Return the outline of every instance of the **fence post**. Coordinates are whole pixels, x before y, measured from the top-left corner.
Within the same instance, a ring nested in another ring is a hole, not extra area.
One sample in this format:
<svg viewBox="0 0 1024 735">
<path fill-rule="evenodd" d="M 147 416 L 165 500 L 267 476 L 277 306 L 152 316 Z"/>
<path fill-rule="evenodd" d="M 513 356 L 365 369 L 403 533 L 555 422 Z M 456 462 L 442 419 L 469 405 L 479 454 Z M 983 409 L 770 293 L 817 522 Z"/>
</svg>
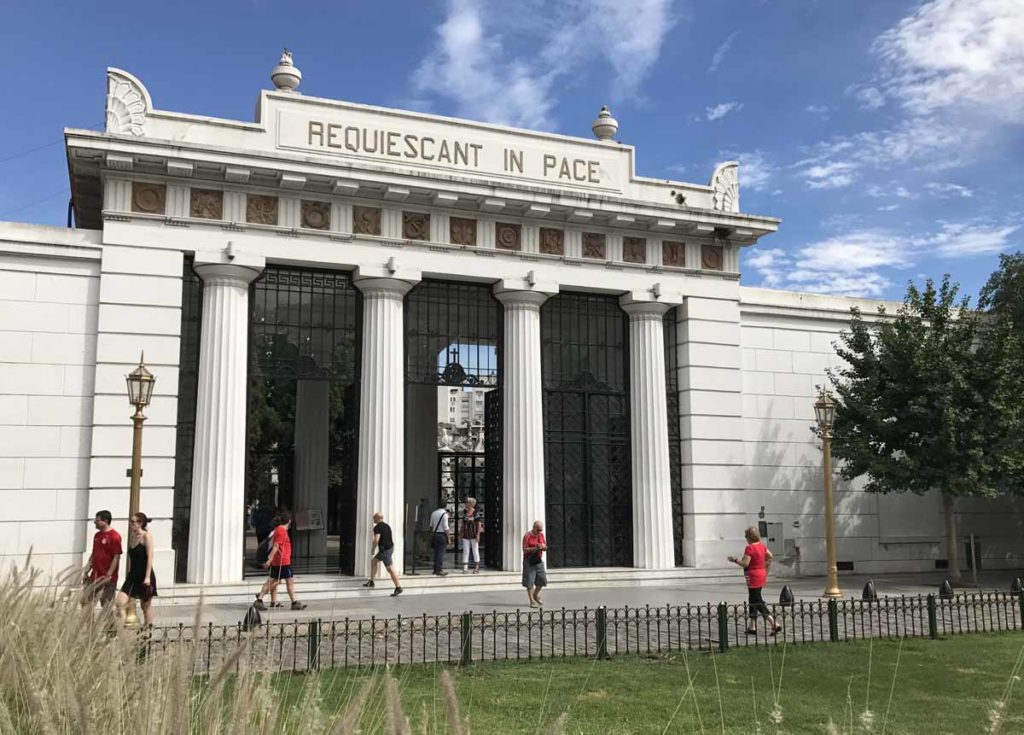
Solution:
<svg viewBox="0 0 1024 735">
<path fill-rule="evenodd" d="M 309 671 L 318 671 L 320 668 L 320 630 L 321 624 L 319 619 L 309 620 L 308 627 L 307 660 L 307 667 Z"/>
<path fill-rule="evenodd" d="M 719 643 L 719 647 L 720 653 L 725 653 L 728 649 L 728 608 L 726 603 L 723 602 L 718 605 L 717 615 L 718 619 Z"/>
<path fill-rule="evenodd" d="M 1024 629 L 1024 591 L 1018 596 L 1018 600 L 1020 611 L 1021 628 Z"/>
<path fill-rule="evenodd" d="M 608 651 L 607 626 L 607 607 L 602 605 L 596 609 L 597 659 L 606 659 L 610 658 Z"/>
<path fill-rule="evenodd" d="M 928 617 L 929 637 L 934 640 L 938 638 L 937 615 L 935 594 L 928 594 L 927 599 L 927 611 Z"/>
<path fill-rule="evenodd" d="M 467 611 L 462 613 L 461 620 L 461 665 L 466 666 L 472 664 L 472 613 Z"/>
<path fill-rule="evenodd" d="M 836 599 L 832 598 L 828 600 L 828 613 L 829 625 L 830 641 L 834 643 L 839 641 L 838 618 L 838 604 Z"/>
</svg>

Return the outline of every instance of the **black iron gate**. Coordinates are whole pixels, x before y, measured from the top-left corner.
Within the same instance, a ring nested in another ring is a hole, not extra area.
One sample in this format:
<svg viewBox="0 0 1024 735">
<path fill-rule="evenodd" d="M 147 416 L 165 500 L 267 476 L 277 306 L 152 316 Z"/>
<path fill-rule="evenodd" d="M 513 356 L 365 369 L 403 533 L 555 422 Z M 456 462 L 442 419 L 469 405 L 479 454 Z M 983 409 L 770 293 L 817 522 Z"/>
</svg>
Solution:
<svg viewBox="0 0 1024 735">
<path fill-rule="evenodd" d="M 628 322 L 615 297 L 586 294 L 561 293 L 542 306 L 542 352 L 544 407 L 546 513 L 550 566 L 632 566 L 632 543 L 631 458 L 628 378 Z"/>
<path fill-rule="evenodd" d="M 485 429 L 484 440 L 486 473 L 483 506 L 483 516 L 485 525 L 484 538 L 483 561 L 488 568 L 501 569 L 503 564 L 502 543 L 503 490 L 502 467 L 502 410 L 501 389 L 494 389 L 485 396 Z"/>
<path fill-rule="evenodd" d="M 253 284 L 250 292 L 248 448 L 246 474 L 246 502 L 276 503 L 280 511 L 324 511 L 322 530 L 326 535 L 326 551 L 322 554 L 293 553 L 293 565 L 308 571 L 339 571 L 352 574 L 354 562 L 359 375 L 361 316 L 361 299 L 348 272 L 269 265 Z M 300 380 L 326 384 L 327 418 L 327 481 L 322 502 L 308 509 L 295 507 L 294 468 L 298 387 Z M 246 559 L 254 561 L 256 540 L 247 532 Z M 264 573 L 258 567 L 251 571 L 256 574 Z M 293 529 L 293 542 L 300 532 Z"/>
<path fill-rule="evenodd" d="M 675 566 L 684 566 L 683 544 L 684 534 L 684 516 L 682 466 L 682 449 L 678 371 L 679 362 L 678 355 L 677 311 L 674 306 L 663 316 L 666 375 L 667 407 L 672 518 Z"/>
</svg>

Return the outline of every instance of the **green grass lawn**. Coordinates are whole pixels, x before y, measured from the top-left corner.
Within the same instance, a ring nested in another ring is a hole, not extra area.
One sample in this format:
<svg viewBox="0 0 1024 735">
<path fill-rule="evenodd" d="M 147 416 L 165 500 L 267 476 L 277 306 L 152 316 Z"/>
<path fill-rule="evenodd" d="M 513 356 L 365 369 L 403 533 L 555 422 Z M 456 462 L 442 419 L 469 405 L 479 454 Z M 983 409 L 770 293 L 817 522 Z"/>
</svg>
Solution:
<svg viewBox="0 0 1024 735">
<path fill-rule="evenodd" d="M 723 655 L 687 653 L 648 658 L 632 656 L 606 661 L 579 659 L 478 664 L 466 669 L 451 669 L 463 716 L 468 716 L 472 733 L 545 733 L 564 712 L 564 731 L 570 733 L 781 733 L 869 732 L 908 733 L 986 733 L 990 725 L 990 713 L 1005 692 L 1024 652 L 1024 633 L 967 635 L 942 641 L 913 640 L 804 645 L 770 650 L 735 650 Z M 428 732 L 445 732 L 445 703 L 438 678 L 440 667 L 414 664 L 394 669 L 404 708 L 416 733 L 424 716 L 433 723 Z M 344 705 L 370 674 L 339 670 L 320 674 L 320 702 L 328 709 Z M 1024 686 L 1018 681 L 1003 712 L 1002 733 L 1024 733 Z M 360 726 L 363 733 L 384 731 L 383 683 L 370 694 Z M 305 676 L 283 676 L 276 684 L 296 703 Z"/>
</svg>

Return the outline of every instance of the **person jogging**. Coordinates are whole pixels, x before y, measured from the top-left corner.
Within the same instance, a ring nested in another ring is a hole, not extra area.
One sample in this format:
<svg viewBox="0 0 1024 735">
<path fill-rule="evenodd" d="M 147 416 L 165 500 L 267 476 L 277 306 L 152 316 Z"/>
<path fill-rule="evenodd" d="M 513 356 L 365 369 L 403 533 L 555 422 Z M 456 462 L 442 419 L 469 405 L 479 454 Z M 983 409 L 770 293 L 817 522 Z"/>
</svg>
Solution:
<svg viewBox="0 0 1024 735">
<path fill-rule="evenodd" d="M 757 527 L 748 527 L 745 532 L 746 546 L 742 557 L 729 556 L 727 560 L 743 568 L 748 590 L 748 612 L 750 623 L 745 632 L 749 635 L 756 635 L 758 615 L 763 617 L 770 629 L 770 635 L 777 635 L 782 629 L 770 613 L 762 595 L 763 589 L 766 585 L 768 569 L 773 558 L 771 551 L 762 543 Z"/>
</svg>

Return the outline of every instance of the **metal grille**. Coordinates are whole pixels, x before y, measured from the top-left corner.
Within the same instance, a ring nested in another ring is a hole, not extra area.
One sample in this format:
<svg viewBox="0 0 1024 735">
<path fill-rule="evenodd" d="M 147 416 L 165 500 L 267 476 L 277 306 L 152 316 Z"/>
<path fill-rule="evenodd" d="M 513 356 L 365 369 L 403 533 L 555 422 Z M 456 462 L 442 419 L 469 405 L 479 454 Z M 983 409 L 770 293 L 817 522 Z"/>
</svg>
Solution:
<svg viewBox="0 0 1024 735">
<path fill-rule="evenodd" d="M 487 393 L 485 400 L 485 422 L 484 437 L 486 474 L 483 504 L 484 532 L 484 542 L 483 559 L 486 566 L 495 569 L 501 569 L 503 564 L 502 553 L 502 515 L 503 507 L 502 462 L 502 398 L 501 389 L 497 388 Z"/>
<path fill-rule="evenodd" d="M 563 293 L 548 300 L 541 310 L 542 361 L 544 396 L 546 515 L 550 549 L 548 555 L 551 566 L 632 566 L 632 520 L 628 370 L 628 323 L 614 296 Z"/>
<path fill-rule="evenodd" d="M 684 515 L 682 469 L 682 444 L 680 420 L 680 406 L 678 372 L 679 363 L 678 356 L 677 307 L 673 307 L 663 316 L 666 371 L 667 410 L 672 517 L 675 562 L 676 566 L 683 566 Z"/>
<path fill-rule="evenodd" d="M 329 382 L 328 455 L 328 485 L 326 492 L 327 557 L 323 558 L 293 558 L 293 564 L 311 571 L 333 569 L 351 573 L 354 562 L 358 420 L 358 377 L 361 316 L 361 299 L 349 273 L 269 265 L 251 288 L 251 313 L 249 343 L 249 407 L 246 485 L 247 501 L 257 497 L 293 511 L 296 395 L 298 380 L 316 380 Z"/>
<path fill-rule="evenodd" d="M 181 330 L 179 360 L 179 391 L 178 395 L 172 533 L 172 546 L 176 551 L 175 578 L 177 582 L 186 582 L 188 554 L 188 543 L 192 488 L 192 466 L 194 449 L 195 429 L 203 286 L 201 280 L 193 269 L 193 258 L 187 257 L 184 261 L 182 291 Z"/>
<path fill-rule="evenodd" d="M 412 383 L 463 386 L 495 386 L 498 382 L 498 352 L 501 312 L 490 285 L 424 280 L 413 288 L 406 297 L 405 311 L 406 331 L 406 381 Z"/>
</svg>

